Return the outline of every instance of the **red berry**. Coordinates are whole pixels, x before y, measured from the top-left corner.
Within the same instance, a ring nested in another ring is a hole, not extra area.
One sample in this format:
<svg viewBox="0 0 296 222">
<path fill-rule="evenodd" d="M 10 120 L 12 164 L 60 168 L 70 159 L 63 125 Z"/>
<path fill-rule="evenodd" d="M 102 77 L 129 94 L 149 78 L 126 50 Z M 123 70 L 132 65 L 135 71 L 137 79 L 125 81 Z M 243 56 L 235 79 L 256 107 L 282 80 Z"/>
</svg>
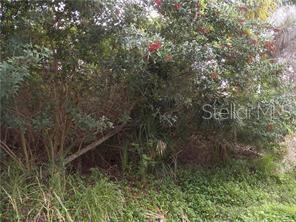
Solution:
<svg viewBox="0 0 296 222">
<path fill-rule="evenodd" d="M 158 50 L 160 47 L 161 49 L 161 42 L 160 41 L 156 41 L 154 42 L 149 44 L 148 48 L 149 52 L 154 52 Z"/>
<path fill-rule="evenodd" d="M 176 3 L 175 6 L 178 11 L 182 6 L 180 3 Z"/>
<path fill-rule="evenodd" d="M 155 5 L 158 7 L 160 7 L 162 3 L 162 0 L 154 0 Z"/>
</svg>

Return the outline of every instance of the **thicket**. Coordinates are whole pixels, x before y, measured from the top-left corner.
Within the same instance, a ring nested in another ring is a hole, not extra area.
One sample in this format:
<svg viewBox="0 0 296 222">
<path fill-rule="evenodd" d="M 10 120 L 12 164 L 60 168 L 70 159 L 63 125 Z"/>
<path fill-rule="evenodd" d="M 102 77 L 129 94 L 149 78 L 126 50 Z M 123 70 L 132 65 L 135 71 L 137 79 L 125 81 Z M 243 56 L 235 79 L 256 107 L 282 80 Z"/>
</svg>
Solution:
<svg viewBox="0 0 296 222">
<path fill-rule="evenodd" d="M 9 156 L 21 166 L 29 169 L 38 164 L 46 162 L 67 164 L 77 159 L 82 159 L 85 164 L 93 157 L 86 155 L 83 160 L 82 155 L 107 142 L 108 148 L 104 151 L 108 156 L 118 154 L 120 160 L 110 159 L 121 163 L 124 170 L 136 167 L 143 175 L 147 170 L 165 162 L 174 162 L 178 153 L 192 135 L 203 135 L 210 145 L 211 149 L 223 158 L 237 143 L 250 144 L 260 149 L 274 149 L 286 134 L 295 129 L 295 111 L 292 95 L 285 94 L 285 88 L 281 81 L 281 67 L 274 63 L 272 56 L 276 49 L 273 40 L 262 34 L 273 28 L 249 14 L 255 9 L 250 5 L 230 3 L 222 1 L 188 1 L 162 0 L 132 2 L 102 0 L 100 1 L 1 1 L 1 60 L 0 67 L 1 95 L 1 159 Z M 262 110 L 269 109 L 271 104 L 275 104 L 276 110 L 275 115 L 266 114 L 257 119 L 256 112 L 251 112 L 249 118 L 229 118 L 226 109 L 232 104 L 252 110 L 260 103 Z M 210 110 L 204 110 L 207 103 L 211 107 L 216 107 L 216 118 L 207 119 Z M 288 111 L 281 112 L 282 104 L 289 105 Z"/>
<path fill-rule="evenodd" d="M 0 2 L 0 140 L 0 221 L 226 221 L 295 221 L 295 174 L 279 174 L 274 155 L 267 155 L 255 160 L 227 160 L 222 168 L 214 166 L 219 160 L 225 160 L 246 150 L 248 155 L 255 154 L 254 148 L 264 152 L 278 152 L 283 150 L 279 144 L 287 133 L 295 132 L 295 95 L 289 93 L 282 70 L 273 57 L 278 49 L 270 33 L 276 33 L 281 31 L 265 23 L 268 13 L 274 9 L 276 1 L 267 0 L 257 1 L 175 0 L 133 1 L 111 0 L 55 0 L 21 1 L 5 0 Z M 212 169 L 179 168 L 181 163 L 200 164 L 208 162 Z M 89 169 L 96 166 L 102 169 Z"/>
</svg>

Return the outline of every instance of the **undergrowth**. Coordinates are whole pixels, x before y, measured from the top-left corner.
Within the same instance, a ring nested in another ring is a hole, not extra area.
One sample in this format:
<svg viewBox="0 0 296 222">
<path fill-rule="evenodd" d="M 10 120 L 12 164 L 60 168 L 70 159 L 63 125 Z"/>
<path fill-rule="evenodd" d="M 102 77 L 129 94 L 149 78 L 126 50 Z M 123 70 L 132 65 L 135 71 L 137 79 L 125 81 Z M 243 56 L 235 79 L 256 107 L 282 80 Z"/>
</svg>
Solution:
<svg viewBox="0 0 296 222">
<path fill-rule="evenodd" d="M 167 177 L 157 178 L 149 175 L 144 181 L 133 179 L 111 180 L 97 170 L 92 170 L 91 175 L 85 176 L 74 174 L 70 174 L 54 167 L 27 172 L 22 171 L 16 167 L 10 167 L 1 173 L 1 210 L 0 221 L 132 221 L 251 221 L 296 221 L 296 180 L 295 172 L 287 174 L 272 173 L 258 167 L 254 167 L 254 163 L 248 163 L 240 161 L 236 161 L 220 168 L 210 169 L 183 169 L 178 171 L 176 177 Z"/>
</svg>

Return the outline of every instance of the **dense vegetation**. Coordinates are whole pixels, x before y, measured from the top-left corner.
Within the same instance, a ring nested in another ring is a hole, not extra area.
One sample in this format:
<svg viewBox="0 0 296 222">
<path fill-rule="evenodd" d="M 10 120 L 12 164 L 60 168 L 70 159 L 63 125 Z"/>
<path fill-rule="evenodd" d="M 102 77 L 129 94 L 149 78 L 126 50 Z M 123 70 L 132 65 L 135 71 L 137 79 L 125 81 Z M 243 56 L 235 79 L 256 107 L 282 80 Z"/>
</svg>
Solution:
<svg viewBox="0 0 296 222">
<path fill-rule="evenodd" d="M 264 168 L 256 171 L 252 170 L 254 166 L 241 162 L 231 162 L 228 166 L 207 170 L 180 170 L 175 177 L 168 176 L 162 179 L 151 177 L 145 181 L 128 180 L 112 181 L 96 170 L 86 177 L 74 174 L 68 175 L 56 169 L 51 169 L 49 175 L 44 175 L 44 171 L 35 171 L 24 176 L 23 172 L 16 169 L 10 169 L 5 176 L 6 180 L 3 184 L 4 188 L 1 192 L 1 208 L 3 212 L 0 217 L 4 221 L 132 221 L 248 221 L 291 222 L 296 220 L 296 192 L 296 182 L 295 174 L 276 176 L 271 176 L 269 171 Z"/>
<path fill-rule="evenodd" d="M 264 22 L 280 1 L 247 1 L 183 0 L 127 1 L 115 0 L 65 1 L 61 0 L 23 1 L 1 1 L 0 52 L 0 70 L 1 136 L 0 146 L 1 176 L 6 180 L 1 186 L 2 212 L 0 216 L 6 221 L 143 221 L 149 212 L 164 215 L 170 221 L 229 221 L 259 221 L 268 213 L 268 221 L 283 218 L 289 222 L 295 219 L 295 202 L 289 198 L 295 194 L 293 175 L 275 176 L 266 175 L 260 181 L 261 171 L 247 165 L 231 162 L 241 148 L 249 150 L 248 155 L 262 156 L 261 152 L 273 155 L 275 160 L 284 151 L 280 145 L 286 135 L 295 131 L 295 96 L 288 91 L 289 85 L 285 83 L 282 75 L 283 67 L 276 63 L 274 57 L 278 50 L 272 34 L 281 31 Z M 235 166 L 196 172 L 180 170 L 180 164 L 213 166 L 222 163 Z M 88 176 L 92 167 L 98 167 L 109 176 L 125 179 L 114 182 L 96 171 L 94 176 Z M 255 208 L 263 203 L 260 213 Z M 263 185 L 274 189 L 262 190 Z M 167 178 L 162 180 L 155 178 L 160 176 Z M 240 166 L 244 169 L 236 173 Z"/>
</svg>

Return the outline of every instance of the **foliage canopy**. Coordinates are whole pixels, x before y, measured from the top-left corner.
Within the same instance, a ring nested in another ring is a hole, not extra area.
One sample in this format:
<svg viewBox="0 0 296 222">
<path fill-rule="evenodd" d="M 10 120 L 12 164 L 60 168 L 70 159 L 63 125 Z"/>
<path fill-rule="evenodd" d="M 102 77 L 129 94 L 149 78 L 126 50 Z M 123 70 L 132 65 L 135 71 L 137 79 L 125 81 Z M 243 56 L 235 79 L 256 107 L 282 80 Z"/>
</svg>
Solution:
<svg viewBox="0 0 296 222">
<path fill-rule="evenodd" d="M 162 142 L 175 151 L 190 135 L 198 133 L 208 136 L 219 149 L 226 143 L 229 149 L 234 143 L 240 142 L 265 147 L 277 144 L 288 131 L 294 129 L 295 123 L 292 115 L 265 115 L 259 119 L 252 113 L 250 118 L 225 118 L 225 110 L 231 103 L 243 107 L 253 107 L 259 103 L 267 107 L 273 101 L 284 103 L 289 101 L 283 93 L 280 67 L 273 62 L 271 56 L 276 49 L 272 41 L 261 34 L 270 27 L 248 15 L 240 5 L 211 1 L 197 1 L 157 0 L 150 2 L 102 1 L 4 1 L 1 5 L 1 125 L 4 131 L 3 138 L 16 153 L 21 146 L 27 167 L 37 161 L 62 159 L 94 141 L 104 133 L 122 124 L 131 123 L 129 136 L 121 138 L 113 143 L 131 144 L 143 161 L 157 158 L 152 149 Z M 209 111 L 204 109 L 205 103 L 218 109 L 217 118 L 205 119 L 204 117 Z M 270 7 L 270 1 L 263 1 L 268 5 Z M 259 13 L 259 17 L 267 17 Z"/>
</svg>

